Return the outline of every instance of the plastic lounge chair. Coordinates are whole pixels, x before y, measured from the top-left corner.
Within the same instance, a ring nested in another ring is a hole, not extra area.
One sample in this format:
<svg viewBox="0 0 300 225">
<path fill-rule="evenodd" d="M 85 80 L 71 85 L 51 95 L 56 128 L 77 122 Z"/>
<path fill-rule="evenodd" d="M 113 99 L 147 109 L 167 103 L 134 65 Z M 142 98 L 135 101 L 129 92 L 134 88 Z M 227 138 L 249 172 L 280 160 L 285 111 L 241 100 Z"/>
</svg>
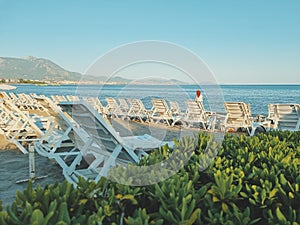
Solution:
<svg viewBox="0 0 300 225">
<path fill-rule="evenodd" d="M 118 98 L 119 104 L 119 108 L 121 116 L 122 115 L 128 115 L 129 107 L 128 103 L 127 103 L 126 99 L 122 98 Z"/>
<path fill-rule="evenodd" d="M 130 119 L 134 120 L 136 119 L 140 121 L 140 122 L 144 122 L 148 120 L 148 111 L 146 110 L 144 105 L 140 99 L 127 99 L 130 105 L 128 113 L 128 115 L 130 118 Z"/>
<path fill-rule="evenodd" d="M 97 111 L 104 116 L 106 116 L 108 113 L 105 108 L 97 97 L 84 97 L 83 100 L 91 106 Z"/>
<path fill-rule="evenodd" d="M 20 108 L 21 108 L 25 110 L 34 110 L 45 111 L 45 109 L 40 105 L 39 104 L 34 98 L 27 94 L 23 93 L 19 93 L 18 96 L 21 103 L 15 104 Z"/>
<path fill-rule="evenodd" d="M 188 100 L 184 103 L 186 103 L 186 112 L 183 118 L 175 120 L 176 122 L 181 121 L 185 126 L 190 127 L 194 126 L 199 124 L 205 130 L 210 127 L 210 122 L 208 114 L 205 111 L 203 107 L 199 102 L 192 100 Z"/>
<path fill-rule="evenodd" d="M 237 130 L 238 129 L 245 129 L 250 136 L 252 136 L 255 134 L 256 130 L 265 132 L 266 130 L 266 126 L 264 123 L 258 122 L 254 122 L 252 116 L 250 106 L 243 102 L 226 102 L 224 103 L 227 114 L 226 113 L 225 126 L 225 130 L 228 130 L 229 128 Z"/>
<path fill-rule="evenodd" d="M 149 116 L 149 120 L 157 123 L 159 122 L 163 122 L 170 126 L 173 124 L 174 124 L 174 118 L 165 100 L 163 99 L 153 99 L 151 100 L 153 106 L 150 112 Z"/>
<path fill-rule="evenodd" d="M 128 118 L 129 107 L 125 99 L 121 98 L 118 99 L 119 103 L 119 105 L 114 98 L 108 98 L 107 100 L 109 108 L 112 109 L 112 113 L 111 114 L 118 118 L 124 119 Z"/>
<path fill-rule="evenodd" d="M 113 116 L 117 117 L 117 113 L 119 112 L 119 106 L 117 102 L 114 98 L 110 97 L 105 99 L 107 103 L 106 107 L 105 108 L 108 113 L 108 116 Z"/>
<path fill-rule="evenodd" d="M 78 176 L 95 179 L 96 182 L 103 176 L 107 175 L 110 168 L 117 165 L 123 165 L 130 162 L 139 163 L 139 157 L 147 154 L 144 150 L 149 150 L 160 146 L 166 143 L 147 135 L 121 138 L 97 111 L 82 101 L 78 102 L 64 102 L 57 106 L 49 99 L 46 98 L 41 100 L 48 105 L 48 111 L 55 117 L 59 127 L 60 132 L 64 134 L 61 136 L 65 139 L 69 138 L 74 144 L 75 148 L 70 148 L 69 151 L 62 150 L 58 144 L 54 148 L 46 150 L 50 144 L 54 145 L 58 142 L 51 143 L 51 134 L 46 137 L 35 145 L 37 152 L 50 158 L 54 158 L 63 169 L 63 173 L 67 180 L 75 184 L 78 180 Z M 68 161 L 64 159 L 67 157 Z"/>
<path fill-rule="evenodd" d="M 273 104 L 274 115 L 273 118 L 272 116 L 274 125 L 273 128 L 276 130 L 283 130 L 294 131 L 298 131 L 300 127 L 300 105 L 298 104 Z"/>
<path fill-rule="evenodd" d="M 0 131 L 7 141 L 12 143 L 16 145 L 24 154 L 28 153 L 23 144 L 38 140 L 41 136 L 45 135 L 42 129 L 43 128 L 38 126 L 36 118 L 31 117 L 28 113 L 21 110 L 10 100 L 2 100 L 0 104 L 0 115 L 1 119 L 0 126 Z"/>
</svg>

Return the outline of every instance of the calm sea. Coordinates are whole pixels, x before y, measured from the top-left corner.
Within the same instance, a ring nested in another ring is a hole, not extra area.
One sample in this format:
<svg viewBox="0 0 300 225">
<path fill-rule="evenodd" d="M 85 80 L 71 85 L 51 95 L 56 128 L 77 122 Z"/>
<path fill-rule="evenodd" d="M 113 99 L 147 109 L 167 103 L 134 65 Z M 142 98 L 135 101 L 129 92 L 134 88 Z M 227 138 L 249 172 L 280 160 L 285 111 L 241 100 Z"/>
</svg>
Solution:
<svg viewBox="0 0 300 225">
<path fill-rule="evenodd" d="M 156 97 L 163 98 L 170 101 L 178 101 L 183 110 L 185 107 L 185 100 L 195 98 L 195 92 L 197 89 L 201 89 L 204 97 L 205 107 L 208 109 L 216 109 L 215 105 L 218 105 L 218 111 L 223 111 L 221 101 L 231 101 L 235 102 L 240 101 L 246 102 L 251 104 L 251 108 L 254 115 L 261 114 L 267 115 L 268 111 L 267 106 L 270 103 L 300 103 L 300 85 L 222 85 L 219 87 L 211 86 L 183 85 L 178 86 L 156 85 L 106 85 L 102 86 L 92 85 L 72 85 L 50 86 L 22 85 L 14 85 L 18 87 L 14 92 L 17 93 L 32 93 L 43 94 L 47 96 L 56 95 L 68 95 L 91 96 L 98 96 L 104 105 L 106 104 L 105 99 L 106 97 L 123 98 L 141 98 L 147 108 L 151 108 L 151 99 Z M 212 95 L 219 91 L 217 97 Z M 213 99 L 217 98 L 217 100 L 208 101 L 208 99 Z"/>
</svg>

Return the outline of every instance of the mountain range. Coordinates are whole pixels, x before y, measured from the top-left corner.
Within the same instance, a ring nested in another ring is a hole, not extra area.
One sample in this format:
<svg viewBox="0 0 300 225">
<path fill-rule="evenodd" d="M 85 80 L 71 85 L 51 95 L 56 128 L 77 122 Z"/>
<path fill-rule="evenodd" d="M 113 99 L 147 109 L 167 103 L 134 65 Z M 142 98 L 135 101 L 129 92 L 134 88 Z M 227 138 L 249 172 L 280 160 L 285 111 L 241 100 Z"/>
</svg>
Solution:
<svg viewBox="0 0 300 225">
<path fill-rule="evenodd" d="M 27 80 L 53 81 L 57 82 L 62 81 L 79 81 L 83 76 L 81 73 L 76 72 L 72 72 L 65 69 L 51 61 L 47 59 L 30 56 L 23 58 L 0 57 L 0 79 L 11 79 L 16 80 L 20 79 Z M 136 82 L 132 80 L 122 77 L 117 76 L 110 78 L 106 76 L 96 76 L 84 75 L 84 79 L 85 81 L 96 82 L 124 83 L 123 84 L 129 83 L 142 84 L 140 82 Z M 151 79 L 142 81 L 142 83 L 147 84 L 185 84 L 184 82 L 174 79 L 168 81 L 164 81 L 156 79 Z"/>
</svg>

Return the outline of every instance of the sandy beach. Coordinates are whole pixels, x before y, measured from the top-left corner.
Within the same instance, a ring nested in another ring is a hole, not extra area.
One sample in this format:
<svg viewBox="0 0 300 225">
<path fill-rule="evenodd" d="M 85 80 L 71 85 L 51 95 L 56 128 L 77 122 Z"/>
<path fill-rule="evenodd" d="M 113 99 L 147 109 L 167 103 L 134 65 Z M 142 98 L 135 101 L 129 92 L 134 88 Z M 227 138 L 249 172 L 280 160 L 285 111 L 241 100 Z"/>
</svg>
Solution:
<svg viewBox="0 0 300 225">
<path fill-rule="evenodd" d="M 14 199 L 17 190 L 22 190 L 27 187 L 27 182 L 19 184 L 16 184 L 17 181 L 29 178 L 29 172 L 28 155 L 29 154 L 25 155 L 18 150 L 0 150 L 0 175 L 1 173 L 0 182 L 0 200 L 2 200 L 4 205 L 10 204 Z M 61 168 L 57 165 L 53 163 L 48 159 L 37 154 L 35 154 L 36 177 L 47 175 L 46 178 L 35 181 L 34 185 L 39 184 L 43 186 L 47 184 L 55 183 L 55 181 L 62 181 L 64 178 L 61 172 Z"/>
<path fill-rule="evenodd" d="M 22 190 L 27 187 L 27 183 L 16 184 L 17 181 L 29 178 L 29 173 L 28 154 L 26 155 L 16 149 L 16 146 L 8 142 L 1 136 L 0 141 L 0 165 L 0 200 L 2 200 L 4 205 L 10 204 L 14 199 L 17 190 Z M 114 128 L 121 136 L 125 136 L 149 134 L 159 139 L 171 141 L 175 138 L 188 134 L 178 128 L 168 128 L 164 125 L 160 124 L 153 124 L 134 122 L 130 122 L 119 119 L 114 119 L 110 121 Z M 62 169 L 56 164 L 48 159 L 39 155 L 36 152 L 35 157 L 36 177 L 46 175 L 48 177 L 35 181 L 34 185 L 40 184 L 41 185 L 51 184 L 65 179 L 62 174 Z"/>
</svg>

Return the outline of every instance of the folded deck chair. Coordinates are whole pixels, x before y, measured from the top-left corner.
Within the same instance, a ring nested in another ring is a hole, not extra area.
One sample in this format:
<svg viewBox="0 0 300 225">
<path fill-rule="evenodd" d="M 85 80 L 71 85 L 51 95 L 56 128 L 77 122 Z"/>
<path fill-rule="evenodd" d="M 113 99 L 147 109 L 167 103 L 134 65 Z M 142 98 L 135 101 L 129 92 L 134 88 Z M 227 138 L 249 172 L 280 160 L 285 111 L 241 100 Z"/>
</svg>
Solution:
<svg viewBox="0 0 300 225">
<path fill-rule="evenodd" d="M 31 117 L 28 113 L 21 110 L 10 100 L 2 100 L 0 103 L 0 119 L 1 117 L 0 126 L 0 132 L 8 142 L 15 144 L 24 154 L 28 153 L 24 145 L 25 144 L 30 142 L 35 141 L 44 135 L 43 127 L 39 123 L 38 118 Z"/>
<path fill-rule="evenodd" d="M 225 130 L 227 130 L 230 128 L 237 130 L 238 129 L 245 129 L 250 136 L 252 136 L 255 134 L 256 130 L 259 131 L 266 131 L 266 126 L 264 123 L 258 122 L 254 122 L 251 111 L 250 106 L 250 105 L 243 102 L 226 102 L 224 103 L 227 114 L 226 113 L 225 126 Z"/>
<path fill-rule="evenodd" d="M 273 104 L 274 115 L 273 118 L 274 127 L 272 127 L 276 130 L 298 131 L 300 126 L 300 105 L 298 104 Z"/>
<path fill-rule="evenodd" d="M 48 98 L 41 99 L 44 103 L 44 107 L 48 106 L 48 111 L 55 117 L 59 127 L 59 131 L 64 133 L 64 138 L 68 138 L 73 142 L 75 147 L 68 150 L 62 149 L 57 145 L 53 148 L 47 148 L 51 141 L 51 132 L 46 138 L 35 145 L 37 152 L 43 155 L 56 160 L 63 169 L 63 173 L 67 180 L 75 184 L 78 180 L 78 176 L 95 179 L 96 182 L 103 176 L 107 175 L 110 168 L 117 165 L 123 165 L 129 163 L 138 163 L 140 157 L 147 154 L 144 150 L 151 150 L 167 143 L 148 135 L 129 137 L 120 137 L 101 115 L 91 107 L 82 101 L 78 102 L 64 102 L 57 106 Z M 66 157 L 69 161 L 65 160 Z"/>
<path fill-rule="evenodd" d="M 152 104 L 153 106 L 149 114 L 149 121 L 153 121 L 157 123 L 159 122 L 163 122 L 170 126 L 173 124 L 174 120 L 174 118 L 165 100 L 163 99 L 152 99 Z"/>
<path fill-rule="evenodd" d="M 130 118 L 130 119 L 134 120 L 136 119 L 140 121 L 140 122 L 144 122 L 148 120 L 148 111 L 146 110 L 144 105 L 140 99 L 127 99 L 130 105 L 128 113 L 128 115 Z"/>
</svg>

